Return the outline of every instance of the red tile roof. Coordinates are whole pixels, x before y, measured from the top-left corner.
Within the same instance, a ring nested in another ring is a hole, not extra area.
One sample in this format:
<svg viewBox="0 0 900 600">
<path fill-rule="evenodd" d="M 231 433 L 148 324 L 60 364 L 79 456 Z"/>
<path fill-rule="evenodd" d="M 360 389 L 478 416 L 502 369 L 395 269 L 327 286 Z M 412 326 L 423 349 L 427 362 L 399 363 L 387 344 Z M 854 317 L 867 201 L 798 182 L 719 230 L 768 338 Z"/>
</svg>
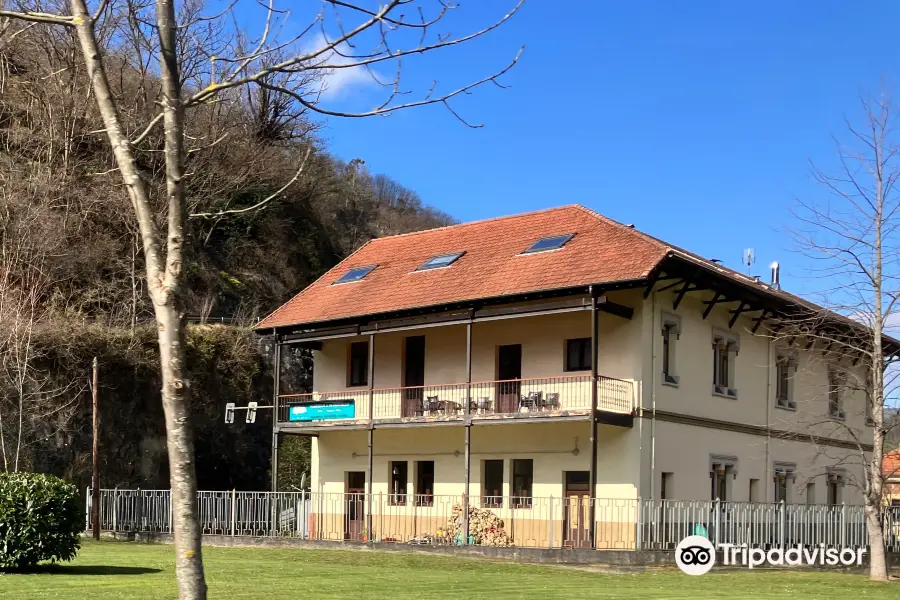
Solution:
<svg viewBox="0 0 900 600">
<path fill-rule="evenodd" d="M 546 210 L 376 239 L 370 241 L 259 323 L 258 329 L 316 323 L 360 316 L 524 293 L 645 278 L 671 248 L 660 241 L 578 205 L 571 205 Z M 540 238 L 567 233 L 576 234 L 561 250 L 522 255 L 522 251 Z M 447 268 L 419 271 L 415 270 L 432 256 L 465 251 L 464 255 Z M 351 268 L 374 264 L 379 266 L 359 282 L 335 285 L 331 284 Z"/>
<path fill-rule="evenodd" d="M 893 450 L 885 454 L 882 463 L 884 475 L 889 479 L 894 480 L 900 480 L 900 450 Z"/>
</svg>

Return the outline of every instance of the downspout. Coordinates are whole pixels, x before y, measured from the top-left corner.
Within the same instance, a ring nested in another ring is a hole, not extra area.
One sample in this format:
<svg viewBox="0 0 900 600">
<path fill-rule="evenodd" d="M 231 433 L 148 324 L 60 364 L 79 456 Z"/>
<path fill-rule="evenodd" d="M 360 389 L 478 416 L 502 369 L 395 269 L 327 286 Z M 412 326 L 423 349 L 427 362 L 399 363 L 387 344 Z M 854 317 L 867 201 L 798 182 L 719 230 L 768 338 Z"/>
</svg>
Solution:
<svg viewBox="0 0 900 600">
<path fill-rule="evenodd" d="M 764 475 L 765 482 L 763 502 L 766 502 L 769 497 L 768 492 L 769 482 L 770 454 L 771 428 L 770 416 L 771 388 L 772 384 L 771 379 L 771 375 L 772 363 L 771 359 L 772 353 L 772 340 L 767 337 L 767 382 L 766 405 L 766 437 Z"/>
<path fill-rule="evenodd" d="M 655 461 L 656 455 L 656 439 L 655 435 L 656 413 L 656 388 L 655 384 L 656 362 L 655 339 L 656 341 L 656 300 L 657 294 L 654 290 L 652 294 L 652 310 L 651 319 L 652 323 L 651 344 L 651 370 L 649 378 L 651 391 L 651 419 L 650 428 L 651 432 L 650 451 L 651 472 L 650 485 L 650 499 L 656 499 L 656 465 Z"/>
</svg>

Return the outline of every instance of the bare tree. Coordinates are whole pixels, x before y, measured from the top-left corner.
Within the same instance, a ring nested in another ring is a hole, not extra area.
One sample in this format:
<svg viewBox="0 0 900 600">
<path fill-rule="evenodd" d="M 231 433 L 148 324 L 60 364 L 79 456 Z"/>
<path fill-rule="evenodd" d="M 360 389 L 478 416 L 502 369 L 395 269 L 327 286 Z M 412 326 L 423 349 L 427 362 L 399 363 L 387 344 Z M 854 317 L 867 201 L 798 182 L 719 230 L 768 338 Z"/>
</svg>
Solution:
<svg viewBox="0 0 900 600">
<path fill-rule="evenodd" d="M 179 12 L 173 0 L 154 0 L 152 4 L 135 0 L 100 0 L 91 8 L 86 0 L 69 0 L 68 7 L 50 5 L 38 0 L 16 0 L 12 6 L 0 4 L 0 26 L 8 27 L 9 19 L 66 28 L 74 33 L 118 171 L 130 199 L 142 241 L 147 290 L 153 305 L 157 325 L 173 506 L 178 587 L 181 599 L 206 598 L 206 587 L 201 554 L 201 534 L 195 512 L 197 490 L 185 358 L 182 306 L 185 295 L 183 269 L 188 217 L 186 190 L 191 149 L 186 130 L 186 111 L 240 98 L 239 90 L 248 85 L 267 92 L 255 98 L 261 103 L 335 117 L 357 118 L 389 115 L 401 109 L 441 104 L 467 126 L 476 127 L 451 106 L 452 100 L 490 82 L 502 87 L 497 78 L 515 65 L 522 50 L 501 70 L 442 93 L 435 84 L 415 99 L 407 99 L 411 92 L 401 83 L 403 61 L 474 40 L 504 24 L 522 5 L 520 0 L 507 15 L 467 35 L 455 36 L 440 30 L 445 17 L 459 7 L 444 0 L 390 0 L 369 9 L 364 2 L 322 0 L 320 11 L 299 29 L 285 27 L 290 13 L 277 7 L 272 0 L 255 14 L 263 32 L 253 40 L 241 32 L 232 2 L 223 13 L 208 14 L 195 3 L 186 3 Z M 107 20 L 119 21 L 129 31 L 133 53 L 146 71 L 158 77 L 159 85 L 145 88 L 149 102 L 161 107 L 138 132 L 126 130 L 120 99 L 110 81 L 122 62 Z M 329 74 L 363 70 L 387 92 L 377 104 L 354 112 L 328 105 L 325 83 L 313 90 L 296 82 L 316 81 L 316 74 Z M 164 224 L 155 219 L 155 193 L 142 175 L 139 158 L 144 144 L 154 136 L 160 127 L 166 184 L 162 197 Z M 224 208 L 201 216 L 218 218 L 241 209 Z M 298 178 L 306 164 L 305 158 L 297 167 Z M 389 67 L 394 75 L 381 73 Z M 203 140 L 208 146 L 217 140 Z"/>
<path fill-rule="evenodd" d="M 900 176 L 896 119 L 889 97 L 862 101 L 863 117 L 858 126 L 847 120 L 847 142 L 837 142 L 840 169 L 833 175 L 813 166 L 814 179 L 828 192 L 827 198 L 801 202 L 795 214 L 800 224 L 793 234 L 802 253 L 814 261 L 813 276 L 824 285 L 819 294 L 827 311 L 808 306 L 777 334 L 783 340 L 803 339 L 807 348 L 816 347 L 828 361 L 829 374 L 825 394 L 829 403 L 827 417 L 815 425 L 842 431 L 858 448 L 853 461 L 861 467 L 862 479 L 858 482 L 864 498 L 866 521 L 870 542 L 870 577 L 874 580 L 888 579 L 881 517 L 884 487 L 883 462 L 886 435 L 892 424 L 885 418 L 885 399 L 895 387 L 897 372 L 890 366 L 899 345 L 887 335 L 890 327 L 897 324 L 900 294 L 900 241 L 898 237 L 900 200 L 894 186 Z M 865 422 L 872 432 L 872 451 L 860 431 L 848 425 L 842 398 L 849 393 L 865 397 Z"/>
</svg>

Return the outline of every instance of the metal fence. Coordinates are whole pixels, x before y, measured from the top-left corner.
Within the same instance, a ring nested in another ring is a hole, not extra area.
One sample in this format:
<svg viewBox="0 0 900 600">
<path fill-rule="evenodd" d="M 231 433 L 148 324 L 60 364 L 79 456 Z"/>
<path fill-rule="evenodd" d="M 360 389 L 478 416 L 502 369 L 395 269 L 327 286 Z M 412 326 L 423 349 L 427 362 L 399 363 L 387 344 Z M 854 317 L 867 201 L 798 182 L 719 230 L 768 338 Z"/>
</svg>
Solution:
<svg viewBox="0 0 900 600">
<path fill-rule="evenodd" d="M 746 545 L 765 549 L 801 545 L 809 547 L 861 548 L 869 546 L 863 506 L 633 499 L 608 499 L 573 496 L 567 498 L 486 496 L 471 498 L 470 531 L 490 531 L 470 542 L 490 544 L 500 540 L 515 547 L 644 550 L 673 550 L 686 535 L 704 535 L 716 544 Z M 303 492 L 244 492 L 234 491 L 198 492 L 199 520 L 203 533 L 236 536 L 275 536 L 314 540 L 390 542 L 416 544 L 461 544 L 461 496 L 317 493 Z M 169 490 L 103 489 L 100 495 L 101 531 L 172 533 L 171 495 Z M 900 552 L 900 507 L 885 507 L 882 516 L 885 528 L 885 543 L 889 552 Z M 86 490 L 86 530 L 91 530 L 91 489 Z M 589 525 L 592 512 L 596 523 L 594 544 L 590 542 Z M 372 532 L 367 530 L 371 514 Z M 489 519 L 491 524 L 476 523 Z"/>
</svg>

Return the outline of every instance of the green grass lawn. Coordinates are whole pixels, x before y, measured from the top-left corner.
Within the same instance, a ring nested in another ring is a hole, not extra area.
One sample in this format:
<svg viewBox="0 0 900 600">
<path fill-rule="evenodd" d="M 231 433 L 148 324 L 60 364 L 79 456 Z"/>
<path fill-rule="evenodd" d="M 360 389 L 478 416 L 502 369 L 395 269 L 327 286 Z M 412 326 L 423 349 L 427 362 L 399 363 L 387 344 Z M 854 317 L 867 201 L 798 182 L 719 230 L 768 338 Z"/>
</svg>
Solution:
<svg viewBox="0 0 900 600">
<path fill-rule="evenodd" d="M 677 571 L 663 570 L 633 574 L 596 573 L 568 568 L 463 559 L 423 554 L 382 553 L 345 550 L 322 550 L 210 547 L 203 549 L 211 598 L 276 600 L 302 598 L 370 598 L 374 599 L 465 598 L 532 598 L 542 600 L 580 598 L 680 598 L 689 599 L 722 598 L 762 600 L 772 598 L 818 599 L 829 598 L 896 599 L 900 593 L 900 583 L 872 584 L 864 576 L 830 572 L 718 571 L 692 578 Z M 31 574 L 0 574 L 0 598 L 31 599 L 55 598 L 100 600 L 122 598 L 141 600 L 176 598 L 172 546 L 107 542 L 86 544 L 72 564 L 45 567 Z"/>
</svg>

